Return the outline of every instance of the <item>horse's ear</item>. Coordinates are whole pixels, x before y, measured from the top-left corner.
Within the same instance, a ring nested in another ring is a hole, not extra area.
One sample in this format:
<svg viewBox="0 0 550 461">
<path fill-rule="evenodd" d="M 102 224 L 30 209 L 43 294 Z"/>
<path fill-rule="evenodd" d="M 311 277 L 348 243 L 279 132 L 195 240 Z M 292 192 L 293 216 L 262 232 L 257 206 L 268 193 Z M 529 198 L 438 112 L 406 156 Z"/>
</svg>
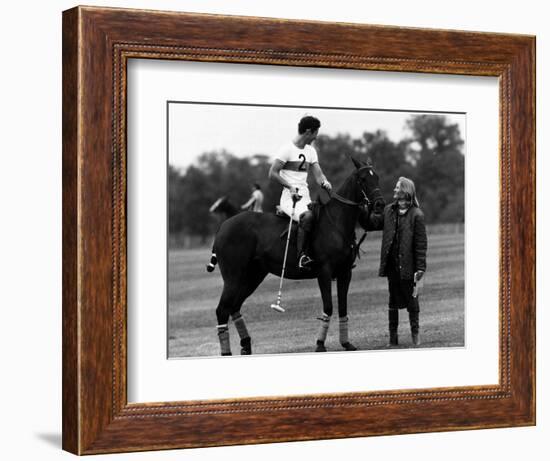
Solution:
<svg viewBox="0 0 550 461">
<path fill-rule="evenodd" d="M 353 154 L 348 154 L 349 157 L 352 161 L 356 169 L 360 169 L 362 167 L 366 166 L 366 163 L 362 161 Z"/>
</svg>

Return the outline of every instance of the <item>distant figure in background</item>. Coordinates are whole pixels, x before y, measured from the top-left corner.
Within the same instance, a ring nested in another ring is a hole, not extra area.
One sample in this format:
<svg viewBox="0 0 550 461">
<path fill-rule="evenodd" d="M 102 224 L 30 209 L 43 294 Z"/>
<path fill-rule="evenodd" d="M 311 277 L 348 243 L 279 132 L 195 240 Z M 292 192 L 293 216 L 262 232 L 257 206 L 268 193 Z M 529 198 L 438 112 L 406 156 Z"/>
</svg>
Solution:
<svg viewBox="0 0 550 461">
<path fill-rule="evenodd" d="M 426 268 L 427 238 L 424 215 L 419 206 L 413 181 L 404 177 L 400 177 L 394 189 L 393 202 L 385 207 L 383 215 L 370 214 L 368 227 L 372 230 L 383 230 L 379 276 L 388 278 L 389 300 L 389 346 L 398 346 L 398 337 L 399 309 L 408 308 L 409 318 L 413 345 L 420 345 L 419 332 L 419 314 L 418 291 L 416 284 L 423 278 Z"/>
<path fill-rule="evenodd" d="M 263 208 L 262 208 L 264 197 L 259 184 L 255 183 L 252 187 L 252 193 L 250 199 L 244 204 L 241 207 L 242 210 L 247 210 L 257 212 L 263 212 Z"/>
</svg>

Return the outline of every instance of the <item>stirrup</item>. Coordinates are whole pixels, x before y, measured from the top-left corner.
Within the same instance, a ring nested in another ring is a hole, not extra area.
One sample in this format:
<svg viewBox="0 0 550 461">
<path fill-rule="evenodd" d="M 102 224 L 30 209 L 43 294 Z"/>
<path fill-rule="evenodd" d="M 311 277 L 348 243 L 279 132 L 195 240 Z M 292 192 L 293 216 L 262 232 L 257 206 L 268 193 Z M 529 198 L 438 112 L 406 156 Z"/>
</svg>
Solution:
<svg viewBox="0 0 550 461">
<path fill-rule="evenodd" d="M 300 269 L 309 268 L 307 267 L 313 263 L 313 259 L 312 259 L 306 254 L 304 253 L 300 256 L 298 266 Z"/>
</svg>

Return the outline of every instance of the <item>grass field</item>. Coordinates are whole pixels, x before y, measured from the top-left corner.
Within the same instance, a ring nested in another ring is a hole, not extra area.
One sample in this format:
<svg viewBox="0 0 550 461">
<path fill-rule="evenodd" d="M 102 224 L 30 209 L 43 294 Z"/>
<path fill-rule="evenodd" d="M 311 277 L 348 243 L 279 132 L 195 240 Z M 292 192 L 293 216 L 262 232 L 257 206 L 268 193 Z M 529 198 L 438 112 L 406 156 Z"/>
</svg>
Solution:
<svg viewBox="0 0 550 461">
<path fill-rule="evenodd" d="M 222 288 L 222 279 L 218 269 L 212 273 L 207 273 L 204 268 L 210 257 L 210 249 L 169 250 L 169 312 L 168 317 L 169 357 L 219 356 L 215 311 Z M 296 281 L 285 280 L 283 288 L 283 303 L 287 312 L 280 314 L 268 307 L 276 298 L 279 280 L 270 274 L 252 296 L 246 300 L 241 311 L 246 321 L 252 340 L 254 354 L 313 352 L 319 322 L 317 318 L 322 312 L 322 304 L 316 280 Z M 464 346 L 464 234 L 442 234 L 429 236 L 428 265 L 423 291 L 420 298 L 420 326 L 421 348 Z M 387 280 L 377 276 L 380 244 L 380 233 L 369 235 L 362 247 L 365 251 L 354 270 L 348 300 L 350 339 L 360 350 L 385 349 L 388 341 L 387 310 Z M 326 344 L 328 351 L 339 351 L 336 293 L 336 285 L 333 281 L 333 296 L 335 311 Z M 407 312 L 403 309 L 400 313 L 399 348 L 412 347 Z M 237 355 L 240 350 L 238 334 L 230 323 L 232 352 Z"/>
</svg>

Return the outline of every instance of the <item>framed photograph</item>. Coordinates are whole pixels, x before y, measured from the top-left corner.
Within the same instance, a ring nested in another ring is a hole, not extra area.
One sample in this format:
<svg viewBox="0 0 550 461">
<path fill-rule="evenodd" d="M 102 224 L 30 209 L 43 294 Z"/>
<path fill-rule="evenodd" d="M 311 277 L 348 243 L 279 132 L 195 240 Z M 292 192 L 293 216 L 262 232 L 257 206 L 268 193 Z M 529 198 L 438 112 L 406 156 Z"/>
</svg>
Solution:
<svg viewBox="0 0 550 461">
<path fill-rule="evenodd" d="M 63 449 L 78 454 L 86 454 L 533 425 L 535 414 L 535 38 L 527 36 L 85 7 L 63 12 Z"/>
</svg>

